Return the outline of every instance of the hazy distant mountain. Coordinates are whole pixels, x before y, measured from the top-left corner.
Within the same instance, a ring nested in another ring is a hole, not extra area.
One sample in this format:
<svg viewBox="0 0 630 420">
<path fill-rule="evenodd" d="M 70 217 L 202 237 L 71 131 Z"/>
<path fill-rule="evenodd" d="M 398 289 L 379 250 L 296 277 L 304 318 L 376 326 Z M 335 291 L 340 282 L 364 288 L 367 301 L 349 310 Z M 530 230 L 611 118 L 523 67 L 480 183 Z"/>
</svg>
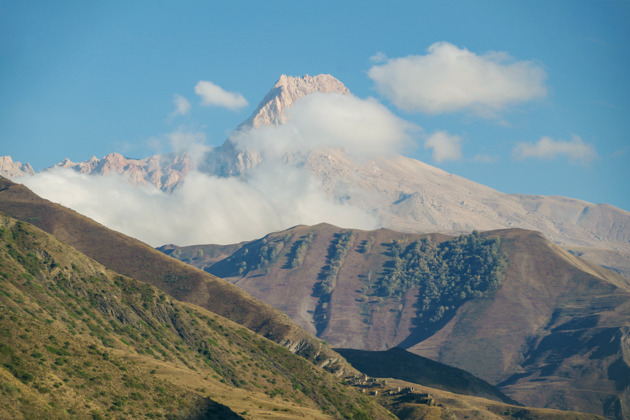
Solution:
<svg viewBox="0 0 630 420">
<path fill-rule="evenodd" d="M 328 196 L 336 202 L 350 204 L 372 214 L 381 226 L 404 232 L 437 232 L 454 233 L 515 227 L 543 232 L 551 241 L 565 246 L 587 259 L 615 270 L 630 279 L 630 213 L 606 204 L 593 204 L 571 198 L 559 197 L 506 194 L 446 172 L 416 160 L 399 156 L 356 159 L 352 155 L 337 149 L 311 150 L 306 156 L 285 155 L 282 164 L 296 165 L 307 170 L 319 183 Z M 67 160 L 57 165 L 88 174 L 120 173 L 135 183 L 150 183 L 165 191 L 171 191 L 181 183 L 192 168 L 218 177 L 246 177 L 257 176 L 253 171 L 266 159 L 261 153 L 244 148 L 235 140 L 240 132 L 286 123 L 286 111 L 301 99 L 314 92 L 348 95 L 349 91 L 341 82 L 329 75 L 290 77 L 283 75 L 261 102 L 255 111 L 222 146 L 208 152 L 203 160 L 193 163 L 188 154 L 154 156 L 142 159 L 128 159 L 114 152 L 100 160 L 94 157 L 85 162 L 73 163 Z"/>
<path fill-rule="evenodd" d="M 164 246 L 162 251 L 183 261 L 229 280 L 253 295 L 279 308 L 305 329 L 337 347 L 371 350 L 384 350 L 398 346 L 420 355 L 466 370 L 496 385 L 511 398 L 528 405 L 588 412 L 620 419 L 628 415 L 630 400 L 630 281 L 568 253 L 536 232 L 519 229 L 498 230 L 459 238 L 438 234 L 411 234 L 382 229 L 374 231 L 349 230 L 324 224 L 316 226 L 301 226 L 269 235 L 259 240 L 226 246 L 206 245 L 184 247 Z"/>
<path fill-rule="evenodd" d="M 186 153 L 180 154 L 155 155 L 144 159 L 137 159 L 127 158 L 118 153 L 111 153 L 101 159 L 92 156 L 88 161 L 76 163 L 67 159 L 57 164 L 52 168 L 68 168 L 83 174 L 93 175 L 121 174 L 128 178 L 131 183 L 138 184 L 150 183 L 165 191 L 170 191 L 182 181 L 191 168 L 191 161 Z"/>
<path fill-rule="evenodd" d="M 10 156 L 2 156 L 0 159 L 0 175 L 9 178 L 14 178 L 26 175 L 33 175 L 34 171 L 29 163 L 23 164 L 20 162 L 14 162 Z"/>
</svg>

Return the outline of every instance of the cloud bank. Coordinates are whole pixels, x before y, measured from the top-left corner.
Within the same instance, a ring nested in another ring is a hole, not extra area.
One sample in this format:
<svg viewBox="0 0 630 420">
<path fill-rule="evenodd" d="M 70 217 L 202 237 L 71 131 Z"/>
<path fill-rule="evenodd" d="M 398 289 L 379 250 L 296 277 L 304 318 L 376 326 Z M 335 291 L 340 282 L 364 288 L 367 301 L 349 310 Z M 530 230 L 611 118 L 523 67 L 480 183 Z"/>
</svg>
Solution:
<svg viewBox="0 0 630 420">
<path fill-rule="evenodd" d="M 308 171 L 305 161 L 308 151 L 330 148 L 343 149 L 358 156 L 368 156 L 390 154 L 405 146 L 417 128 L 395 116 L 374 99 L 363 100 L 349 95 L 313 94 L 301 100 L 288 110 L 289 118 L 287 124 L 240 131 L 231 138 L 238 150 L 261 154 L 262 162 L 240 177 L 220 177 L 196 171 L 188 173 L 184 181 L 169 194 L 149 185 L 133 185 L 122 175 L 84 175 L 69 169 L 56 168 L 19 180 L 37 194 L 71 208 L 107 226 L 156 246 L 171 243 L 182 245 L 206 243 L 235 243 L 256 238 L 300 224 L 311 225 L 324 222 L 347 228 L 374 229 L 380 226 L 378 218 L 367 211 L 339 201 L 324 192 L 320 181 Z M 167 135 L 175 152 L 197 156 L 197 163 L 203 163 L 206 153 L 218 153 L 206 146 L 203 134 L 178 130 Z"/>
<path fill-rule="evenodd" d="M 84 175 L 69 169 L 57 168 L 18 180 L 39 195 L 73 209 L 110 228 L 139 239 L 153 246 L 171 243 L 186 245 L 207 243 L 228 244 L 261 237 L 270 232 L 282 230 L 299 224 L 316 224 L 324 221 L 341 226 L 368 229 L 376 228 L 378 224 L 375 218 L 363 210 L 344 204 L 336 203 L 322 192 L 317 184 L 299 168 L 263 166 L 247 180 L 235 178 L 221 178 L 197 172 L 189 173 L 182 184 L 169 195 L 149 184 L 133 185 L 122 175 Z"/>
<path fill-rule="evenodd" d="M 545 159 L 549 160 L 558 158 L 560 156 L 564 156 L 568 158 L 570 162 L 586 165 L 598 156 L 594 146 L 586 143 L 577 135 L 573 135 L 571 141 L 557 140 L 553 140 L 552 138 L 544 136 L 537 143 L 518 143 L 513 152 L 513 157 L 518 160 L 530 158 Z"/>
<path fill-rule="evenodd" d="M 374 82 L 378 91 L 387 98 L 396 106 L 406 111 L 436 114 L 467 110 L 484 117 L 494 116 L 509 105 L 546 96 L 545 80 L 546 74 L 541 67 L 530 61 L 515 61 L 505 53 L 493 52 L 480 55 L 446 42 L 438 42 L 428 47 L 428 54 L 389 59 L 383 65 L 376 65 L 369 69 L 368 75 Z"/>
<path fill-rule="evenodd" d="M 242 94 L 235 92 L 229 92 L 217 85 L 209 81 L 199 81 L 195 86 L 195 93 L 200 96 L 202 101 L 201 104 L 207 106 L 214 106 L 223 107 L 232 110 L 236 110 L 244 107 L 248 105 L 248 101 L 244 98 Z"/>
</svg>

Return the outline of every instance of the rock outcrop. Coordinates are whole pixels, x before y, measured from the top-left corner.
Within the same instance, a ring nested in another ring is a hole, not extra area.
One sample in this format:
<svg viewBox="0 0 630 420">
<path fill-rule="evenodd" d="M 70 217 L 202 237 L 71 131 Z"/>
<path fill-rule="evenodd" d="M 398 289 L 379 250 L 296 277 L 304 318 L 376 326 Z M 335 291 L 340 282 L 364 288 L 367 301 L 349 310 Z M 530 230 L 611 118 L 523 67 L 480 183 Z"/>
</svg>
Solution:
<svg viewBox="0 0 630 420">
<path fill-rule="evenodd" d="M 0 175 L 9 178 L 15 178 L 26 175 L 33 175 L 34 171 L 29 163 L 23 164 L 20 162 L 14 162 L 10 156 L 0 156 Z"/>
<path fill-rule="evenodd" d="M 128 178 L 131 183 L 138 184 L 149 183 L 165 191 L 170 192 L 181 182 L 192 167 L 191 160 L 187 153 L 177 154 L 156 155 L 142 159 L 127 158 L 118 153 L 111 153 L 101 159 L 92 156 L 88 161 L 76 163 L 66 159 L 52 168 L 68 168 L 83 174 L 96 175 L 120 174 Z"/>
</svg>

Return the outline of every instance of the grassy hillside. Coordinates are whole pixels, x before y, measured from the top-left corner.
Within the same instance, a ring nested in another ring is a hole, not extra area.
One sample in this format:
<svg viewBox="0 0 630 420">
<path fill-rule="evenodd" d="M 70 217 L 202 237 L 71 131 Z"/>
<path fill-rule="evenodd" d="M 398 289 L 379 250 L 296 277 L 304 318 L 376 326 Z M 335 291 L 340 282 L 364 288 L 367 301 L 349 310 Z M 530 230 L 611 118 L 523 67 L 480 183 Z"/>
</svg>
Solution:
<svg viewBox="0 0 630 420">
<path fill-rule="evenodd" d="M 51 234 L 107 267 L 119 273 L 153 285 L 165 291 L 179 300 L 195 304 L 238 323 L 301 355 L 316 364 L 338 374 L 347 373 L 353 369 L 328 347 L 298 327 L 284 314 L 273 307 L 254 298 L 237 287 L 189 265 L 170 258 L 141 242 L 109 229 L 69 209 L 40 198 L 25 187 L 0 177 L 0 211 L 14 218 L 30 223 Z"/>
<path fill-rule="evenodd" d="M 209 253 L 205 245 L 164 249 L 182 260 L 212 273 L 222 275 L 251 294 L 281 309 L 303 328 L 337 347 L 371 350 L 384 350 L 397 346 L 440 362 L 461 368 L 495 385 L 512 398 L 528 405 L 589 412 L 620 419 L 628 415 L 630 402 L 629 366 L 630 288 L 628 280 L 566 252 L 551 243 L 538 233 L 519 229 L 510 229 L 460 237 L 438 235 L 404 234 L 382 229 L 375 231 L 344 230 L 324 224 L 315 226 L 302 226 L 269 235 L 259 240 L 231 246 L 226 258 L 214 245 Z"/>
<path fill-rule="evenodd" d="M 37 228 L 5 216 L 0 216 L 0 388 L 3 396 L 0 400 L 0 417 L 13 418 L 131 418 L 235 418 L 286 417 L 391 418 L 386 411 L 353 389 L 343 385 L 338 378 L 278 345 L 232 322 L 196 306 L 180 303 L 159 289 L 109 270 Z"/>
</svg>

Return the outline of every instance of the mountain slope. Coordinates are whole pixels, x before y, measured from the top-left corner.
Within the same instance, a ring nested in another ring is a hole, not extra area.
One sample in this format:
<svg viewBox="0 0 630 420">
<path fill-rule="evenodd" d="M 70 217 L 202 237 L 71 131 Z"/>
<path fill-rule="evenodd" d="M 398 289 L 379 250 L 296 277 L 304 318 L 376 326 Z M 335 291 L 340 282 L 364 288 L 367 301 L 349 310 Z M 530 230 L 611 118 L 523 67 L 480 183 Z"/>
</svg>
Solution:
<svg viewBox="0 0 630 420">
<path fill-rule="evenodd" d="M 384 350 L 398 345 L 418 354 L 468 371 L 494 384 L 513 399 L 528 405 L 589 412 L 620 418 L 627 414 L 629 385 L 613 372 L 625 372 L 630 354 L 627 329 L 630 325 L 630 281 L 568 253 L 536 232 L 517 229 L 495 231 L 461 237 L 399 233 L 384 229 L 373 231 L 346 230 L 323 224 L 311 227 L 302 226 L 269 235 L 262 239 L 222 248 L 218 246 L 162 247 L 163 252 L 228 279 L 253 295 L 281 309 L 302 327 L 338 347 L 372 350 Z M 470 244 L 478 244 L 469 255 L 464 252 Z M 483 283 L 497 272 L 496 281 Z"/>
<path fill-rule="evenodd" d="M 327 369 L 340 374 L 351 369 L 339 355 L 295 325 L 287 316 L 271 306 L 256 299 L 229 283 L 166 256 L 141 242 L 110 230 L 73 211 L 38 197 L 25 187 L 0 177 L 0 211 L 14 218 L 28 222 L 51 234 L 102 264 L 122 274 L 148 283 L 164 290 L 179 300 L 195 304 L 227 318 L 252 330 Z"/>
<path fill-rule="evenodd" d="M 322 189 L 333 201 L 357 207 L 373 214 L 381 226 L 404 232 L 432 232 L 455 233 L 516 227 L 542 232 L 553 242 L 573 248 L 588 247 L 595 250 L 580 251 L 587 258 L 600 263 L 604 251 L 607 266 L 630 278 L 630 213 L 606 204 L 593 204 L 571 198 L 512 194 L 505 194 L 418 161 L 400 156 L 380 156 L 365 160 L 357 160 L 352 154 L 336 149 L 325 150 L 312 150 L 304 156 L 284 156 L 282 165 L 303 170 L 315 179 Z M 249 118 L 219 147 L 208 152 L 203 159 L 194 162 L 188 154 L 156 156 L 143 159 L 127 159 L 118 154 L 111 154 L 100 160 L 95 158 L 81 163 L 63 162 L 58 165 L 88 174 L 121 173 L 134 183 L 151 183 L 167 192 L 179 186 L 191 170 L 197 170 L 211 176 L 248 178 L 256 175 L 255 171 L 265 160 L 264 154 L 238 146 L 235 136 L 251 130 L 287 123 L 287 110 L 311 93 L 331 93 L 348 95 L 349 91 L 341 82 L 329 75 L 290 77 L 282 75 Z"/>
<path fill-rule="evenodd" d="M 2 215 L 0 219 L 0 301 L 2 342 L 0 346 L 0 374 L 4 397 L 0 403 L 0 414 L 27 418 L 50 416 L 55 418 L 106 417 L 242 418 L 227 407 L 212 400 L 232 405 L 245 392 L 250 395 L 248 402 L 238 404 L 254 418 L 273 415 L 274 409 L 294 416 L 390 418 L 385 410 L 350 388 L 342 386 L 339 379 L 276 344 L 202 308 L 178 302 L 156 288 L 111 271 L 38 229 Z"/>
<path fill-rule="evenodd" d="M 0 384 L 4 398 L 0 402 L 0 417 L 21 418 L 43 417 L 66 418 L 154 417 L 181 418 L 325 418 L 391 418 L 389 414 L 332 375 L 281 347 L 227 320 L 196 306 L 178 302 L 160 290 L 112 271 L 31 225 L 0 214 L 0 333 L 3 339 L 0 349 Z M 398 400 L 406 397 L 395 393 L 381 398 L 384 405 L 401 408 L 399 419 L 413 419 L 426 408 L 442 417 L 464 405 L 474 408 L 476 414 L 468 413 L 470 418 L 484 418 L 488 404 L 466 400 L 455 394 L 431 409 L 422 401 L 407 401 L 400 406 Z M 544 419 L 566 418 L 570 414 L 503 405 L 501 411 L 513 413 Z M 346 382 L 358 377 L 358 371 L 344 364 Z M 40 200 L 28 195 L 32 202 L 22 201 L 22 207 L 29 207 Z M 570 418 L 591 418 L 573 412 Z"/>
</svg>

